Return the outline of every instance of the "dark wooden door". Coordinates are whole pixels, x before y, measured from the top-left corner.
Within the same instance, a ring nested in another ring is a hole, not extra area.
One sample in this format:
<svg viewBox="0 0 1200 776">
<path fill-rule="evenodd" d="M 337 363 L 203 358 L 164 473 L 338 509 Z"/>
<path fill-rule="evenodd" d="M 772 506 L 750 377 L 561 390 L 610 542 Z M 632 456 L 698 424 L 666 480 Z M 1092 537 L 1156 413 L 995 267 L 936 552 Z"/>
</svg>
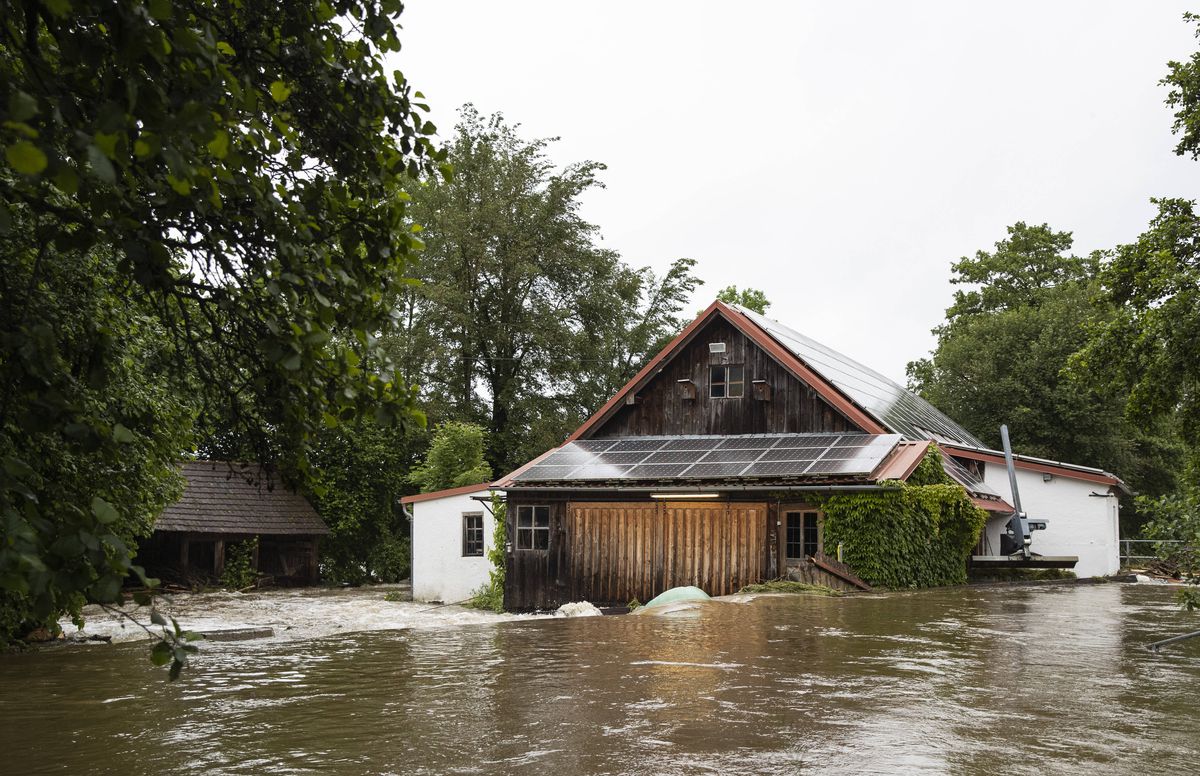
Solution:
<svg viewBox="0 0 1200 776">
<path fill-rule="evenodd" d="M 621 503 L 574 502 L 568 505 L 567 533 L 569 556 L 571 599 L 604 603 L 622 604 L 636 598 L 644 603 L 668 588 L 693 584 L 713 596 L 737 592 L 743 585 L 762 580 L 766 563 L 767 507 L 763 503 L 697 502 Z"/>
</svg>

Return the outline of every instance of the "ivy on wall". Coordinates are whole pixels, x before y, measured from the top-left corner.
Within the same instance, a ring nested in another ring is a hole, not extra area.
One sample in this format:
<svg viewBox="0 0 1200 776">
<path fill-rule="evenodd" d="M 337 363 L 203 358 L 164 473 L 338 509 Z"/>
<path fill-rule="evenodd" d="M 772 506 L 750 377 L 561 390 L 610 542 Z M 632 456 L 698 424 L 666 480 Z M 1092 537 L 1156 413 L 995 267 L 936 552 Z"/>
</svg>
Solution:
<svg viewBox="0 0 1200 776">
<path fill-rule="evenodd" d="M 907 482 L 887 482 L 881 491 L 833 494 L 823 498 L 820 505 L 824 512 L 825 547 L 843 546 L 843 560 L 871 585 L 892 588 L 912 588 L 966 583 L 966 560 L 976 544 L 987 517 L 986 513 L 974 505 L 964 488 L 953 481 L 943 470 L 940 452 L 933 445 Z"/>
<path fill-rule="evenodd" d="M 506 517 L 507 503 L 496 493 L 492 493 L 491 508 L 494 520 L 493 540 L 491 548 L 486 553 L 493 567 L 489 575 L 489 581 L 473 592 L 473 596 L 466 604 L 471 607 L 493 611 L 497 613 L 503 613 L 503 594 L 505 578 L 505 550 L 507 539 Z"/>
</svg>

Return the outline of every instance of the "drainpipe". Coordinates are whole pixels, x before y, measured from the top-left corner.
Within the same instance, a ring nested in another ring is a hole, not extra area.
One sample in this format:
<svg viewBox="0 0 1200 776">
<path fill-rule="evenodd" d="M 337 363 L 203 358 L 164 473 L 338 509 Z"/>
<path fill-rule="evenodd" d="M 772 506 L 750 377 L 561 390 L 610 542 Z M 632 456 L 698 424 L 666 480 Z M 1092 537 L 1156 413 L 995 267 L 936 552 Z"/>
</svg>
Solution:
<svg viewBox="0 0 1200 776">
<path fill-rule="evenodd" d="M 414 513 L 410 511 L 408 506 L 400 501 L 402 511 L 410 525 L 410 550 L 409 554 L 410 568 L 410 591 L 413 573 L 414 547 Z"/>
</svg>

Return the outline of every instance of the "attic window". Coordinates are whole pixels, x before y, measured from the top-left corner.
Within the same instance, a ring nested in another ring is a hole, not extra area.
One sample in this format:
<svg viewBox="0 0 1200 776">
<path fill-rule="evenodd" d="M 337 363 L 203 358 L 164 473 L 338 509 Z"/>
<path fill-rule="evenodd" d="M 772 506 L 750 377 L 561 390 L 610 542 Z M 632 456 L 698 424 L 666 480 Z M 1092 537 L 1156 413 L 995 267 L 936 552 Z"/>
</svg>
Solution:
<svg viewBox="0 0 1200 776">
<path fill-rule="evenodd" d="M 744 373 L 742 365 L 710 366 L 710 398 L 742 398 L 744 394 Z"/>
</svg>

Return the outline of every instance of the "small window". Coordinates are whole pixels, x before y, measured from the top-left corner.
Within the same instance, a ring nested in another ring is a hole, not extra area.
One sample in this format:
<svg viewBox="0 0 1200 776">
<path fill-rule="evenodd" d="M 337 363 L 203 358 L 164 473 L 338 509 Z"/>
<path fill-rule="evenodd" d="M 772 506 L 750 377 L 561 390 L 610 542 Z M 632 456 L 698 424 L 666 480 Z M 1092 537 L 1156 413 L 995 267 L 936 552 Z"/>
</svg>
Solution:
<svg viewBox="0 0 1200 776">
<path fill-rule="evenodd" d="M 744 374 L 742 365 L 710 366 L 710 398 L 742 398 L 744 394 Z"/>
<path fill-rule="evenodd" d="M 549 528 L 550 506 L 518 506 L 517 513 L 517 550 L 547 550 L 549 546 Z"/>
<path fill-rule="evenodd" d="M 786 557 L 790 559 L 803 559 L 817 555 L 820 551 L 820 537 L 819 514 L 815 512 L 788 512 L 786 526 Z"/>
<path fill-rule="evenodd" d="M 463 515 L 463 549 L 462 553 L 464 557 L 484 556 L 483 513 L 468 513 Z"/>
</svg>

